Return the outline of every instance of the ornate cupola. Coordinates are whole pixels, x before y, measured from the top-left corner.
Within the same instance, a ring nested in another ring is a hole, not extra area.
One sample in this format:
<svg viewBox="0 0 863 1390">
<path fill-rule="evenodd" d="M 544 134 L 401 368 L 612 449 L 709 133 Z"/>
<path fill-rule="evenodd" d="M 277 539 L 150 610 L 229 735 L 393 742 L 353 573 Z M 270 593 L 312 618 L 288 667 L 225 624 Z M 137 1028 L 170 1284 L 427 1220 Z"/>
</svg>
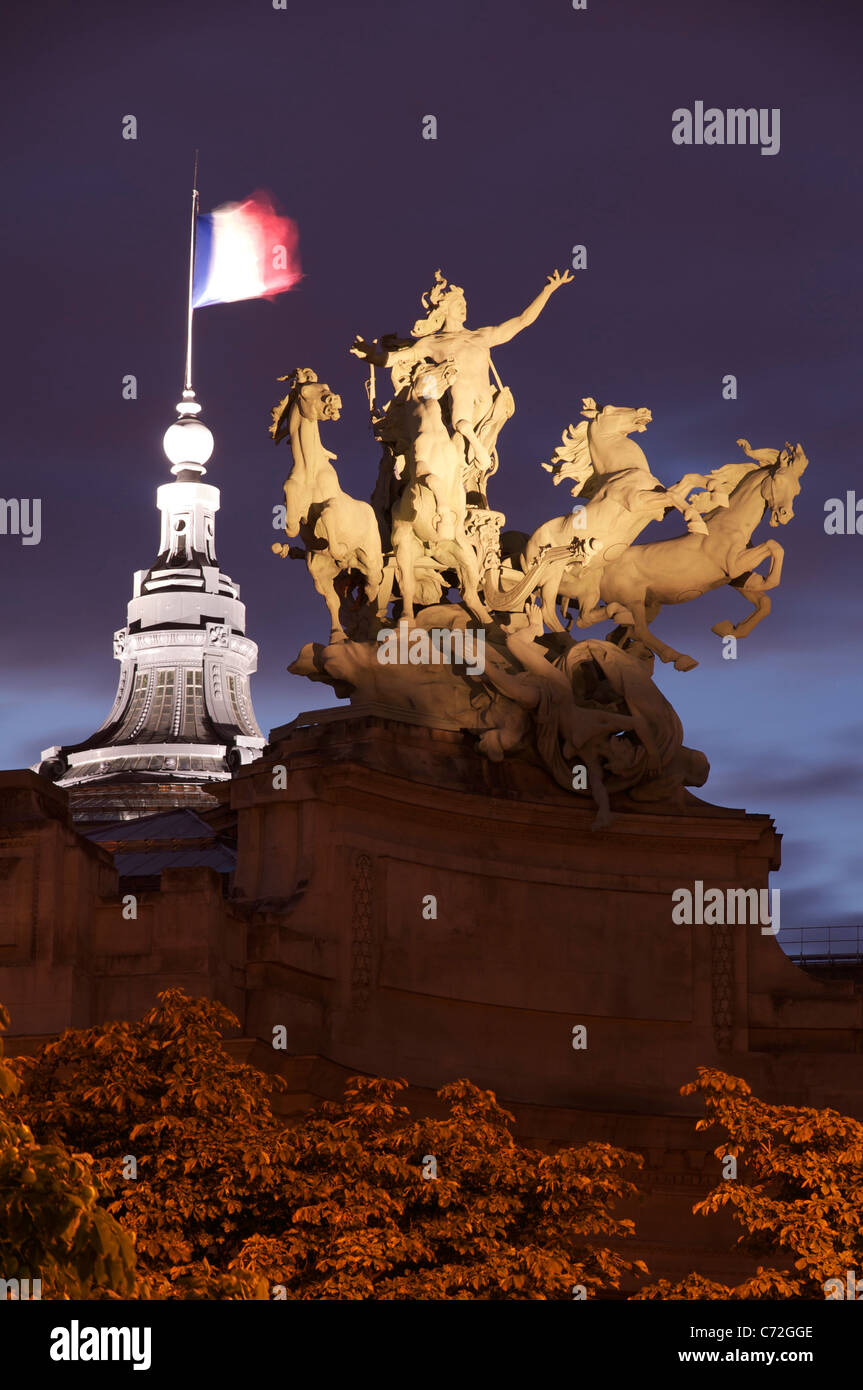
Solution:
<svg viewBox="0 0 863 1390">
<path fill-rule="evenodd" d="M 121 667 L 114 705 L 101 728 L 83 743 L 46 749 L 36 770 L 68 790 L 75 820 L 91 823 L 128 819 L 171 807 L 190 806 L 200 810 L 216 803 L 207 786 L 230 778 L 233 769 L 258 757 L 265 744 L 252 707 L 249 679 L 256 669 L 257 647 L 245 634 L 245 610 L 238 585 L 220 570 L 215 552 L 215 516 L 221 502 L 218 488 L 202 481 L 214 446 L 213 434 L 200 418 L 201 407 L 188 385 L 177 408 L 178 418 L 165 432 L 164 447 L 175 480 L 157 488 L 157 505 L 162 517 L 159 550 L 153 567 L 136 573 L 125 626 L 113 634 L 113 653 Z"/>
</svg>

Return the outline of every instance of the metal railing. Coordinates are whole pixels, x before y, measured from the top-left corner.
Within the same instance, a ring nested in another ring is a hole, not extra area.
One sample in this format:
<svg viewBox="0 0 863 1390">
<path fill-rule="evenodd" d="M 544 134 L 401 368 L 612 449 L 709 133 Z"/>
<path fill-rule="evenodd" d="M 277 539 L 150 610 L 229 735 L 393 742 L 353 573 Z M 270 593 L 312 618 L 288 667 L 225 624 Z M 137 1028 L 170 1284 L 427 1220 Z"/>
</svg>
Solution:
<svg viewBox="0 0 863 1390">
<path fill-rule="evenodd" d="M 863 926 L 825 926 L 821 927 L 783 927 L 779 937 L 780 943 L 790 959 L 799 964 L 824 964 L 858 962 L 863 963 Z"/>
</svg>

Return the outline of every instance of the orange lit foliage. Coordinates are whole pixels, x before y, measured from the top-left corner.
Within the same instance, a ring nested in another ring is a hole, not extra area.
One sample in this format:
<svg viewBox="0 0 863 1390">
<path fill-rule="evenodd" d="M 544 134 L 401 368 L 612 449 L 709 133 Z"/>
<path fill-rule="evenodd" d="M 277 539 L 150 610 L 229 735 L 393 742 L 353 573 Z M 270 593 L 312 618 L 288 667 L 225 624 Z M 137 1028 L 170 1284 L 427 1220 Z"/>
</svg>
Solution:
<svg viewBox="0 0 863 1390">
<path fill-rule="evenodd" d="M 173 990 L 159 996 L 159 1004 L 138 1023 L 112 1023 L 86 1030 L 68 1030 L 33 1058 L 18 1058 L 14 1064 L 23 1082 L 20 1106 L 24 1118 L 43 1136 L 55 1138 L 93 1156 L 94 1166 L 109 1197 L 108 1208 L 134 1237 L 139 1275 L 136 1298 L 267 1298 L 263 1281 L 220 1270 L 226 1252 L 244 1237 L 243 1211 L 254 1210 L 258 1166 L 266 1161 L 265 1145 L 278 1143 L 280 1131 L 267 1097 L 280 1083 L 232 1060 L 221 1047 L 220 1028 L 236 1028 L 237 1020 L 222 1005 Z M 138 1161 L 137 1178 L 125 1178 L 124 1169 L 130 1155 Z"/>
<path fill-rule="evenodd" d="M 141 1297 L 262 1298 L 273 1284 L 283 1285 L 288 1299 L 468 1299 L 571 1299 L 579 1283 L 591 1294 L 618 1286 L 623 1273 L 644 1268 L 601 1244 L 631 1234 L 633 1223 L 612 1217 L 613 1202 L 634 1192 L 623 1171 L 642 1159 L 600 1142 L 547 1156 L 514 1143 L 510 1117 L 489 1093 L 461 1080 L 438 1092 L 449 1113 L 442 1119 L 415 1119 L 395 1100 L 405 1082 L 354 1077 L 341 1104 L 321 1107 L 287 1130 L 271 1110 L 270 1096 L 280 1083 L 227 1057 L 219 1033 L 238 1024 L 223 1006 L 171 990 L 139 1024 L 117 1024 L 66 1034 L 36 1057 L 15 1063 L 25 1083 L 21 1103 L 31 1126 L 90 1152 L 112 1198 L 108 1209 L 136 1236 Z M 137 1180 L 121 1176 L 125 1156 L 138 1158 Z M 426 1155 L 436 1159 L 437 1178 L 422 1177 Z"/>
<path fill-rule="evenodd" d="M 86 1155 L 70 1153 L 62 1143 L 38 1144 L 29 1127 L 20 1121 L 17 1102 L 19 1082 L 12 1068 L 3 1060 L 3 1045 L 0 1039 L 0 1279 L 41 1280 L 42 1298 L 73 1299 L 93 1297 L 97 1288 L 123 1296 L 134 1287 L 135 1255 L 131 1238 L 99 1204 L 98 1184 Z M 0 1031 L 8 1027 L 8 1012 L 0 1005 Z"/>
<path fill-rule="evenodd" d="M 690 1299 L 765 1298 L 825 1298 L 824 1283 L 831 1278 L 845 1279 L 847 1270 L 863 1271 L 863 1124 L 836 1111 L 765 1104 L 753 1096 L 746 1081 L 712 1069 L 698 1068 L 698 1080 L 682 1087 L 682 1094 L 703 1094 L 706 1112 L 696 1128 L 722 1127 L 728 1137 L 714 1151 L 719 1159 L 731 1154 L 738 1160 L 738 1178 L 721 1181 L 693 1210 L 706 1215 L 728 1208 L 742 1231 L 736 1246 L 761 1261 L 752 1277 L 731 1288 L 693 1274 L 677 1285 L 664 1280 L 641 1290 L 636 1298 Z"/>
<path fill-rule="evenodd" d="M 509 1130 L 514 1118 L 498 1106 L 493 1095 L 462 1079 L 440 1089 L 438 1096 L 450 1110 L 446 1118 L 411 1120 L 408 1110 L 394 1102 L 403 1081 L 352 1077 L 343 1104 L 324 1106 L 286 1136 L 286 1195 L 292 1216 L 275 1238 L 247 1241 L 237 1262 L 262 1270 L 292 1298 L 459 1299 L 571 1299 L 578 1283 L 590 1294 L 619 1286 L 621 1273 L 647 1269 L 594 1242 L 632 1233 L 632 1223 L 610 1215 L 614 1201 L 635 1191 L 622 1174 L 627 1165 L 641 1163 L 641 1158 L 599 1142 L 547 1156 L 516 1144 Z M 422 1177 L 429 1158 L 435 1159 L 437 1177 Z"/>
</svg>

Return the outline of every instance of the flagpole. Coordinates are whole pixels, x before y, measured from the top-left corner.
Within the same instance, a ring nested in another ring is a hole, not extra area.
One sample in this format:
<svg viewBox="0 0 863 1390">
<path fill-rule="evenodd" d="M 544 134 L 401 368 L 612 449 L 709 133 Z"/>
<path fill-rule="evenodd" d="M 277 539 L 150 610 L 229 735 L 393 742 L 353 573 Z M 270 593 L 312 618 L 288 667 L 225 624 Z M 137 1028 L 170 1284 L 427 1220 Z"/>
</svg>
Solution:
<svg viewBox="0 0 863 1390">
<path fill-rule="evenodd" d="M 186 350 L 184 395 L 188 394 L 194 396 L 192 385 L 192 337 L 194 270 L 197 214 L 198 204 L 197 174 L 198 170 L 198 150 L 195 151 L 191 211 L 188 286 Z"/>
<path fill-rule="evenodd" d="M 176 406 L 178 418 L 167 430 L 163 438 L 163 449 L 172 465 L 171 471 L 179 483 L 185 484 L 201 478 L 207 471 L 205 466 L 213 452 L 214 442 L 212 433 L 200 419 L 201 405 L 197 402 L 192 385 L 192 340 L 194 273 L 198 200 L 197 177 L 198 150 L 195 154 L 191 208 L 185 370 L 184 387 L 181 400 Z"/>
</svg>

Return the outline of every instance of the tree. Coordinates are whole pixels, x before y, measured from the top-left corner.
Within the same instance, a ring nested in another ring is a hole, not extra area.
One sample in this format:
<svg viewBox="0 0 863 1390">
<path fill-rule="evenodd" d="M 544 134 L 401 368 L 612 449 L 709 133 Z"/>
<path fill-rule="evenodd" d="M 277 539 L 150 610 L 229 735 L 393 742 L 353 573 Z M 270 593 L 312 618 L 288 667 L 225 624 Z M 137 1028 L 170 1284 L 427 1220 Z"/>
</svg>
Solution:
<svg viewBox="0 0 863 1390">
<path fill-rule="evenodd" d="M 623 1170 L 641 1163 L 640 1157 L 598 1142 L 548 1155 L 517 1145 L 510 1131 L 514 1117 L 497 1105 L 494 1095 L 460 1079 L 436 1093 L 449 1110 L 444 1119 L 411 1119 L 408 1109 L 395 1101 L 405 1081 L 354 1076 L 348 1083 L 343 1104 L 323 1106 L 285 1137 L 286 1197 L 291 1219 L 273 1240 L 252 1239 L 243 1246 L 237 1262 L 251 1261 L 292 1299 L 572 1299 L 619 1286 L 622 1275 L 647 1268 L 604 1246 L 602 1238 L 630 1236 L 634 1223 L 612 1216 L 613 1202 L 636 1191 Z"/>
<path fill-rule="evenodd" d="M 221 1045 L 221 1029 L 236 1029 L 238 1020 L 217 1001 L 189 999 L 181 990 L 168 990 L 142 1020 L 135 1023 L 115 1022 L 86 1030 L 68 1030 L 35 1057 L 16 1060 L 22 1083 L 21 1109 L 39 1132 L 88 1150 L 109 1200 L 109 1210 L 135 1236 L 139 1275 L 136 1297 L 267 1297 L 261 1281 L 244 1279 L 222 1267 L 243 1236 L 242 1221 L 253 1217 L 273 1178 L 266 1149 L 280 1140 L 281 1126 L 268 1101 L 281 1083 L 231 1059 Z"/>
<path fill-rule="evenodd" d="M 827 1281 L 838 1278 L 844 1287 L 847 1273 L 863 1265 L 863 1124 L 836 1111 L 767 1104 L 754 1097 L 746 1081 L 716 1070 L 698 1068 L 698 1079 L 681 1088 L 684 1095 L 702 1093 L 706 1114 L 695 1126 L 701 1131 L 717 1125 L 728 1137 L 714 1150 L 717 1158 L 736 1157 L 740 1177 L 721 1181 L 692 1211 L 706 1215 L 728 1208 L 741 1229 L 736 1248 L 762 1260 L 751 1277 L 736 1286 L 725 1286 L 692 1273 L 681 1283 L 662 1281 L 638 1291 L 636 1299 L 824 1298 Z"/>
<path fill-rule="evenodd" d="M 131 1238 L 99 1203 L 100 1186 L 87 1154 L 72 1153 L 61 1143 L 40 1144 L 17 1113 L 18 1078 L 3 1058 L 3 1046 L 0 1038 L 0 1279 L 28 1280 L 31 1296 L 34 1280 L 40 1280 L 42 1297 L 71 1299 L 128 1294 L 134 1286 L 135 1252 Z M 9 1026 L 8 1012 L 0 1005 L 0 1032 Z"/>
<path fill-rule="evenodd" d="M 281 1083 L 229 1058 L 221 1043 L 221 1030 L 239 1026 L 224 1006 L 170 990 L 142 1021 L 65 1033 L 33 1059 L 18 1059 L 22 1109 L 40 1134 L 86 1146 L 111 1197 L 109 1209 L 135 1235 L 142 1297 L 267 1297 L 270 1290 L 289 1299 L 570 1298 L 618 1288 L 622 1276 L 645 1267 L 606 1245 L 631 1235 L 634 1223 L 612 1215 L 614 1203 L 635 1193 L 625 1170 L 641 1165 L 640 1157 L 598 1142 L 548 1155 L 516 1144 L 511 1132 L 513 1117 L 498 1106 L 493 1094 L 462 1080 L 440 1089 L 445 1118 L 415 1118 L 396 1101 L 405 1081 L 356 1077 L 348 1083 L 343 1103 L 313 1110 L 293 1127 L 285 1127 L 270 1104 Z M 137 1177 L 129 1177 L 129 1156 L 136 1158 Z"/>
</svg>

